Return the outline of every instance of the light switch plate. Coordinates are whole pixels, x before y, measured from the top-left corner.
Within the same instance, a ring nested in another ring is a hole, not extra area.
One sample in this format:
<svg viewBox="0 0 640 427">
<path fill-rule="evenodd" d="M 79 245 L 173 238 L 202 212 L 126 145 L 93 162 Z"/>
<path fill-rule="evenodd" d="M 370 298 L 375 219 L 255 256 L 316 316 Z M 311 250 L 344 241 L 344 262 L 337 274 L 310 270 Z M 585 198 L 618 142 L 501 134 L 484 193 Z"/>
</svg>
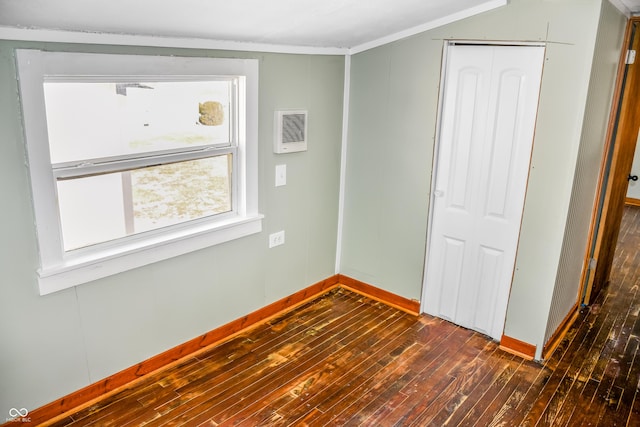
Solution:
<svg viewBox="0 0 640 427">
<path fill-rule="evenodd" d="M 280 165 L 276 165 L 275 170 L 275 186 L 277 187 L 286 185 L 286 164 L 282 164 Z"/>
</svg>

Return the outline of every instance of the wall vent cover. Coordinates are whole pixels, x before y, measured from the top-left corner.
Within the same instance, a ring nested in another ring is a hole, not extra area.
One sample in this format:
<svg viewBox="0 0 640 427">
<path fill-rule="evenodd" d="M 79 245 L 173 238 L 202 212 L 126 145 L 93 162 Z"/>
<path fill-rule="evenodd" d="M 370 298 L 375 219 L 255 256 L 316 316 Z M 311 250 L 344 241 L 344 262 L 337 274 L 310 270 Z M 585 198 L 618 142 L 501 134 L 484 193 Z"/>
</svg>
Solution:
<svg viewBox="0 0 640 427">
<path fill-rule="evenodd" d="M 275 123 L 274 152 L 279 154 L 292 152 L 307 151 L 307 111 L 303 110 L 282 110 L 275 113 Z"/>
</svg>

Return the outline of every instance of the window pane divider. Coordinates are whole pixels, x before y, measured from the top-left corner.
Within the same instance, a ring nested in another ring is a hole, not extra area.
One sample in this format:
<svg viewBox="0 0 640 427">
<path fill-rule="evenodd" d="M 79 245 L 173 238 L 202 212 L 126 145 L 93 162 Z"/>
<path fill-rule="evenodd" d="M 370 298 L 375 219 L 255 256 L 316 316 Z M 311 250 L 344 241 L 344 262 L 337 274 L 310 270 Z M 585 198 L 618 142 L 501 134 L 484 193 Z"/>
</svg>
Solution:
<svg viewBox="0 0 640 427">
<path fill-rule="evenodd" d="M 59 180 L 72 179 L 105 174 L 133 170 L 148 167 L 181 162 L 185 161 L 236 153 L 237 147 L 229 147 L 221 148 L 207 147 L 207 148 L 191 151 L 174 153 L 165 153 L 142 157 L 133 158 L 129 157 L 115 158 L 111 158 L 107 160 L 102 159 L 89 161 L 83 161 L 71 164 L 53 165 L 53 174 L 55 179 Z"/>
</svg>

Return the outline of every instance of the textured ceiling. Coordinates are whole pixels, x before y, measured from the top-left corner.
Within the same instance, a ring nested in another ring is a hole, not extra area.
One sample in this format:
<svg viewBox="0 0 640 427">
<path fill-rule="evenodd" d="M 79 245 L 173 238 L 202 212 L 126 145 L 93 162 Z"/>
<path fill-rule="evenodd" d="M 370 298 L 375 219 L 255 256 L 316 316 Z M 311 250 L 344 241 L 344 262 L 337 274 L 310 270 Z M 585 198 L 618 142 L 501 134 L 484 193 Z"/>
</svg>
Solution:
<svg viewBox="0 0 640 427">
<path fill-rule="evenodd" d="M 506 0 L 270 0 L 176 0 L 172 1 L 138 0 L 0 0 L 0 26 L 39 29 L 189 38 L 297 46 L 351 48 L 430 23 L 448 22 L 505 4 Z"/>
</svg>

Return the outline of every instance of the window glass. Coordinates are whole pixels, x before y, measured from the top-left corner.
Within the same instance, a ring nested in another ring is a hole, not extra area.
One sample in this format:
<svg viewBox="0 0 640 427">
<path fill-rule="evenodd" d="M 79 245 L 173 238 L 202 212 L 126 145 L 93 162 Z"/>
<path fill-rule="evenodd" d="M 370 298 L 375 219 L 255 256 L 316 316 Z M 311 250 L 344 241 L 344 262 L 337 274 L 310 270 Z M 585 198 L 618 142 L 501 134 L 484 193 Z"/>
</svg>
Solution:
<svg viewBox="0 0 640 427">
<path fill-rule="evenodd" d="M 232 79 L 220 79 L 211 81 L 127 82 L 61 81 L 51 80 L 44 81 L 44 88 L 50 155 L 53 164 L 121 156 L 156 151 L 193 148 L 209 145 L 232 145 L 232 122 L 231 113 Z"/>
<path fill-rule="evenodd" d="M 134 233 L 145 231 L 231 211 L 231 176 L 232 154 L 225 155 L 140 169 L 131 172 L 133 227 Z"/>
<path fill-rule="evenodd" d="M 232 211 L 231 172 L 232 154 L 174 163 L 100 175 L 58 180 L 57 186 L 64 250 L 69 251 L 184 222 Z"/>
</svg>

